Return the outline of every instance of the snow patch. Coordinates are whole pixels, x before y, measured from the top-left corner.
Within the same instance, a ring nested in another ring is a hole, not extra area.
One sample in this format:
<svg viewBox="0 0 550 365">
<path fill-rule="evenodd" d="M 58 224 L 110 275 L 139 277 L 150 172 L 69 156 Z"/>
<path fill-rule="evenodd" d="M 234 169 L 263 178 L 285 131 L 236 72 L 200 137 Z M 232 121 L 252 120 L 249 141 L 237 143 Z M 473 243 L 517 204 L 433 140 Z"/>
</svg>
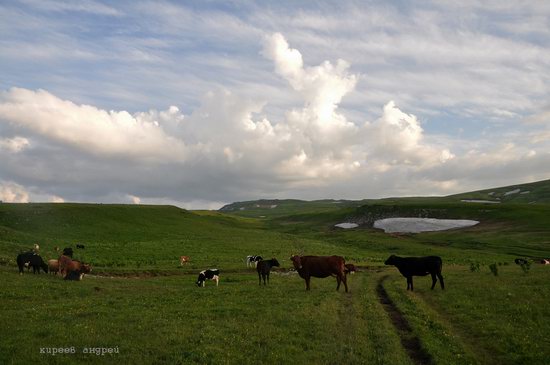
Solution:
<svg viewBox="0 0 550 365">
<path fill-rule="evenodd" d="M 503 195 L 506 196 L 519 193 L 521 191 L 518 187 L 517 189 L 512 190 L 504 193 Z"/>
<path fill-rule="evenodd" d="M 345 229 L 349 229 L 358 227 L 358 224 L 354 223 L 345 222 L 345 223 L 336 224 L 335 227 L 337 227 Z"/>
<path fill-rule="evenodd" d="M 485 203 L 498 204 L 501 202 L 499 201 L 482 200 L 468 199 L 464 199 L 460 201 L 462 202 L 477 203 Z"/>
<path fill-rule="evenodd" d="M 447 230 L 457 228 L 463 228 L 473 226 L 479 223 L 479 221 L 471 220 L 438 219 L 432 218 L 388 218 L 375 221 L 373 226 L 375 228 L 382 229 L 387 233 L 415 233 Z"/>
<path fill-rule="evenodd" d="M 529 191 L 524 191 L 519 194 L 521 195 L 528 194 L 531 192 Z"/>
</svg>

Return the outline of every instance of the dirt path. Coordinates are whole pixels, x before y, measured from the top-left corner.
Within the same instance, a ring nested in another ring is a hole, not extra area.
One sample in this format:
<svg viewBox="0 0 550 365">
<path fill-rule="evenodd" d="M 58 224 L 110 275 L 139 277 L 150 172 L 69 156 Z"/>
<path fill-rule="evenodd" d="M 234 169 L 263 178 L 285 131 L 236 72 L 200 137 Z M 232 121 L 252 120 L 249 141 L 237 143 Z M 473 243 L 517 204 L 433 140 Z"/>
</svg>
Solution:
<svg viewBox="0 0 550 365">
<path fill-rule="evenodd" d="M 376 289 L 379 300 L 388 314 L 393 325 L 396 329 L 401 340 L 401 343 L 410 358 L 414 364 L 429 365 L 434 364 L 433 357 L 422 348 L 419 338 L 415 336 L 410 326 L 405 318 L 394 303 L 392 302 L 383 286 L 383 282 L 387 279 L 387 275 L 380 277 Z"/>
</svg>

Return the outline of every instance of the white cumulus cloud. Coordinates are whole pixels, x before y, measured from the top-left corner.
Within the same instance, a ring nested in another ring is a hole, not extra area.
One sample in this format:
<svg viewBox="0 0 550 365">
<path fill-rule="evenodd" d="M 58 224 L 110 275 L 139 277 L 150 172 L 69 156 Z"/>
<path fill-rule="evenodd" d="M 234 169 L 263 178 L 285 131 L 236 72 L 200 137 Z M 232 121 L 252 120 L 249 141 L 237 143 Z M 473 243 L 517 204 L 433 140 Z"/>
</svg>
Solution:
<svg viewBox="0 0 550 365">
<path fill-rule="evenodd" d="M 24 187 L 16 183 L 3 181 L 0 180 L 0 201 L 4 202 L 15 203 L 25 203 L 29 202 L 29 194 Z"/>
</svg>

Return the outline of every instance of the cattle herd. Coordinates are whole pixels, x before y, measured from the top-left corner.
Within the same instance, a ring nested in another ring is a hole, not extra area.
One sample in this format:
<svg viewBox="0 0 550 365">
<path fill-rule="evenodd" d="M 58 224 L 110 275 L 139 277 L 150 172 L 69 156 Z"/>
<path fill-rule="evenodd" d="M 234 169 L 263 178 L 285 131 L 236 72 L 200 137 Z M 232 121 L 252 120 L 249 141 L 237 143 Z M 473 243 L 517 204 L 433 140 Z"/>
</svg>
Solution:
<svg viewBox="0 0 550 365">
<path fill-rule="evenodd" d="M 44 272 L 59 275 L 65 280 L 81 281 L 85 274 L 89 274 L 92 270 L 91 266 L 73 258 L 73 249 L 69 247 L 64 249 L 58 259 L 51 259 L 46 263 L 39 254 L 39 247 L 36 243 L 32 250 L 18 254 L 16 259 L 20 274 L 24 273 L 24 268 L 33 269 L 33 273 L 40 273 L 41 268 Z M 337 282 L 337 291 L 343 283 L 346 292 L 348 292 L 347 275 L 355 273 L 357 270 L 354 264 L 346 264 L 344 258 L 340 256 L 305 256 L 293 255 L 290 259 L 293 265 L 293 269 L 305 280 L 306 290 L 310 290 L 310 281 L 312 277 L 318 278 L 335 277 Z M 384 264 L 396 266 L 403 276 L 407 278 L 407 290 L 413 290 L 412 276 L 423 276 L 431 274 L 432 278 L 432 290 L 435 285 L 438 277 L 442 289 L 444 289 L 444 282 L 441 274 L 442 264 L 441 258 L 437 256 L 402 258 L 392 254 Z M 247 267 L 255 266 L 258 275 L 259 285 L 268 285 L 271 269 L 280 266 L 278 260 L 274 258 L 267 260 L 258 255 L 250 255 L 245 258 Z M 206 269 L 199 273 L 196 283 L 198 287 L 204 287 L 207 280 L 215 281 L 218 287 L 220 270 L 216 269 Z M 190 256 L 180 256 L 180 266 L 190 262 Z M 77 244 L 77 249 L 84 249 L 85 245 Z M 54 251 L 58 252 L 60 248 L 56 247 Z"/>
<path fill-rule="evenodd" d="M 64 249 L 58 259 L 50 259 L 46 263 L 39 254 L 39 245 L 35 244 L 31 250 L 19 254 L 16 259 L 20 274 L 23 274 L 25 268 L 32 269 L 35 274 L 41 270 L 61 276 L 65 280 L 81 281 L 85 274 L 89 274 L 92 270 L 91 266 L 73 258 L 73 249 L 69 247 Z M 344 258 L 340 256 L 305 256 L 293 255 L 290 259 L 293 265 L 293 269 L 305 280 L 306 290 L 310 290 L 310 281 L 312 277 L 318 278 L 335 277 L 337 282 L 337 291 L 342 283 L 348 293 L 347 274 L 354 274 L 357 270 L 354 264 L 346 264 Z M 407 290 L 413 290 L 413 276 L 425 276 L 430 274 L 432 279 L 432 288 L 433 290 L 439 278 L 441 289 L 444 289 L 444 280 L 442 274 L 442 259 L 438 256 L 416 257 L 401 257 L 392 255 L 385 261 L 385 265 L 394 265 L 407 280 Z M 259 285 L 268 285 L 271 269 L 280 266 L 278 260 L 274 258 L 267 260 L 258 255 L 250 255 L 246 257 L 246 267 L 255 267 L 258 274 Z M 204 287 L 207 280 L 215 281 L 218 287 L 220 270 L 216 269 L 206 269 L 199 273 L 196 283 L 198 287 Z M 524 265 L 530 262 L 527 258 L 516 258 L 515 263 L 519 265 Z M 190 262 L 190 256 L 180 256 L 180 266 Z M 550 259 L 541 259 L 540 264 L 550 264 Z M 85 245 L 77 244 L 77 249 L 84 249 Z M 54 251 L 58 252 L 60 248 L 56 247 Z"/>
<path fill-rule="evenodd" d="M 40 268 L 46 273 L 58 274 L 65 280 L 71 280 L 78 281 L 82 280 L 84 274 L 89 274 L 92 270 L 92 266 L 73 259 L 73 249 L 69 247 L 64 249 L 62 255 L 60 255 L 58 259 L 52 259 L 46 264 L 38 252 L 39 246 L 35 244 L 33 250 L 25 252 L 19 254 L 16 259 L 20 274 L 22 274 L 25 267 L 29 270 L 32 268 L 34 273 L 40 273 Z M 81 244 L 79 248 L 85 248 Z"/>
<path fill-rule="evenodd" d="M 348 292 L 347 275 L 355 273 L 357 270 L 354 264 L 346 264 L 344 258 L 340 256 L 305 256 L 293 255 L 290 259 L 293 265 L 294 270 L 305 280 L 306 290 L 310 290 L 310 281 L 312 277 L 321 278 L 325 278 L 331 276 L 336 278 L 337 284 L 337 291 L 343 283 L 346 292 Z M 425 276 L 429 274 L 432 276 L 432 288 L 433 290 L 438 278 L 440 282 L 441 288 L 444 289 L 444 281 L 441 273 L 442 269 L 442 260 L 439 256 L 417 257 L 410 257 L 404 258 L 392 255 L 385 262 L 386 265 L 394 265 L 407 280 L 407 289 L 413 291 L 412 276 Z M 247 268 L 254 264 L 258 274 L 259 286 L 269 283 L 269 275 L 272 267 L 279 267 L 280 265 L 277 259 L 264 260 L 261 256 L 250 255 L 246 257 Z M 200 272 L 196 284 L 200 287 L 205 287 L 205 280 L 214 280 L 217 287 L 219 283 L 219 269 L 208 269 Z"/>
</svg>

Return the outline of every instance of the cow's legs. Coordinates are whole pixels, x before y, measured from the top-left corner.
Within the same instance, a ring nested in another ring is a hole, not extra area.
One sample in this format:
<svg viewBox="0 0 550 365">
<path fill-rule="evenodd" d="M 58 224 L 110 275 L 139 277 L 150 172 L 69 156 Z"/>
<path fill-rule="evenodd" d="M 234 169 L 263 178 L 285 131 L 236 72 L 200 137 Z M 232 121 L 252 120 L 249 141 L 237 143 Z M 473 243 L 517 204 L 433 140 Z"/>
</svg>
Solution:
<svg viewBox="0 0 550 365">
<path fill-rule="evenodd" d="M 306 285 L 306 290 L 310 290 L 310 278 L 308 275 L 305 279 Z"/>
<path fill-rule="evenodd" d="M 337 283 L 337 287 L 336 290 L 339 291 L 339 289 L 341 282 L 341 277 L 338 273 L 336 276 Z"/>
<path fill-rule="evenodd" d="M 344 284 L 346 293 L 348 292 L 347 279 L 346 275 L 344 275 L 346 274 L 342 275 L 342 280 Z"/>
<path fill-rule="evenodd" d="M 407 279 L 407 290 L 411 290 L 411 291 L 413 290 L 412 277 L 413 276 L 408 276 Z"/>
<path fill-rule="evenodd" d="M 215 276 L 216 286 L 218 286 L 219 282 L 219 277 L 217 276 Z"/>
<path fill-rule="evenodd" d="M 437 274 L 437 275 L 440 281 L 441 288 L 444 290 L 444 283 L 442 275 L 439 271 Z"/>
<path fill-rule="evenodd" d="M 267 278 L 267 283 L 269 283 L 269 272 L 266 274 Z"/>
<path fill-rule="evenodd" d="M 432 281 L 431 291 L 432 290 L 433 290 L 435 286 L 437 281 L 436 274 L 435 272 L 431 273 Z"/>
<path fill-rule="evenodd" d="M 260 287 L 261 285 L 262 277 L 261 273 L 258 273 L 259 283 Z"/>
</svg>

